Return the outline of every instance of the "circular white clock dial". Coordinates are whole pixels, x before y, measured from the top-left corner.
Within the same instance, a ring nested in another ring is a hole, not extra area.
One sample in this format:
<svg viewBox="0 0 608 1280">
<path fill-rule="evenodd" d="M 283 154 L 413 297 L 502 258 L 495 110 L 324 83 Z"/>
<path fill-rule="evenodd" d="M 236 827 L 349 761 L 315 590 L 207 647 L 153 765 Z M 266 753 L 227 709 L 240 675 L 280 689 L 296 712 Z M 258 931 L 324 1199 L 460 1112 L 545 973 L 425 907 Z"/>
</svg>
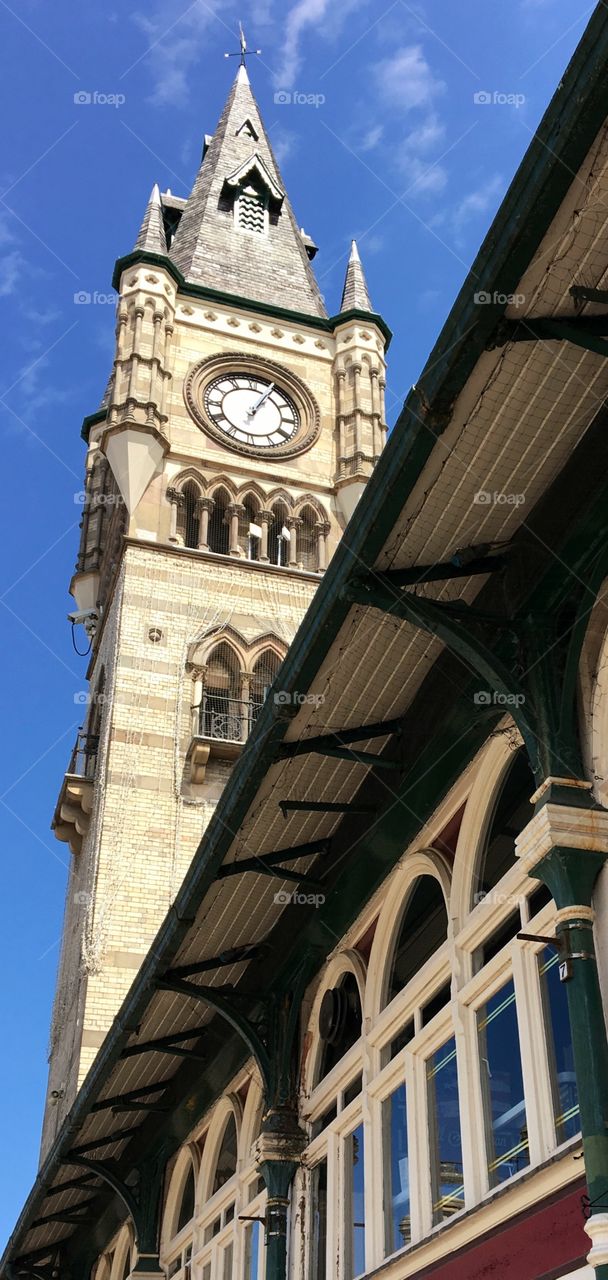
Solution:
<svg viewBox="0 0 608 1280">
<path fill-rule="evenodd" d="M 294 437 L 299 427 L 299 413 L 292 400 L 274 383 L 264 377 L 252 374 L 239 372 L 220 376 L 208 385 L 204 394 L 205 409 L 213 424 L 236 442 L 255 447 L 273 447 L 284 445 Z"/>
</svg>

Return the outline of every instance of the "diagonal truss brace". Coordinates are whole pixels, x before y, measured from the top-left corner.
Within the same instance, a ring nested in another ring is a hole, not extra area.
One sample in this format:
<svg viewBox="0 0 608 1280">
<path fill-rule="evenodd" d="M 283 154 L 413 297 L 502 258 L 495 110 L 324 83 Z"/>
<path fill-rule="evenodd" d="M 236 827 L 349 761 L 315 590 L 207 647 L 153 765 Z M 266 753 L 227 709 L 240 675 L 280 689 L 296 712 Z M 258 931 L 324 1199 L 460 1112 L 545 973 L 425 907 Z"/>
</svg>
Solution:
<svg viewBox="0 0 608 1280">
<path fill-rule="evenodd" d="M 310 842 L 297 846 L 229 863 L 220 868 L 216 876 L 220 879 L 249 872 L 268 875 L 281 880 L 289 880 L 298 883 L 304 883 L 312 887 L 318 887 L 320 883 L 306 873 L 301 873 L 282 866 L 284 862 L 294 861 L 300 858 L 317 855 L 324 856 L 329 853 L 329 839 Z"/>
<path fill-rule="evenodd" d="M 255 1026 L 238 1008 L 232 999 L 218 988 L 204 987 L 174 976 L 173 971 L 169 970 L 164 976 L 157 979 L 156 984 L 158 989 L 170 991 L 195 999 L 203 1001 L 216 1010 L 234 1029 L 243 1039 L 258 1064 L 265 1085 L 268 1089 L 272 1078 L 272 1066 L 269 1054 Z"/>
<path fill-rule="evenodd" d="M 539 773 L 539 756 L 536 728 L 533 718 L 533 708 L 529 708 L 525 690 L 506 665 L 465 623 L 483 621 L 499 622 L 504 629 L 513 629 L 513 623 L 507 619 L 491 619 L 466 607 L 439 603 L 404 591 L 397 595 L 372 577 L 352 581 L 346 588 L 347 598 L 354 603 L 363 604 L 384 611 L 436 636 L 471 669 L 486 681 L 488 688 L 503 696 L 505 708 L 512 714 L 524 739 L 534 773 Z"/>
<path fill-rule="evenodd" d="M 351 802 L 333 802 L 298 800 L 290 800 L 286 799 L 279 801 L 279 806 L 285 819 L 289 812 L 311 812 L 353 814 L 373 814 L 377 811 L 375 806 Z"/>
</svg>

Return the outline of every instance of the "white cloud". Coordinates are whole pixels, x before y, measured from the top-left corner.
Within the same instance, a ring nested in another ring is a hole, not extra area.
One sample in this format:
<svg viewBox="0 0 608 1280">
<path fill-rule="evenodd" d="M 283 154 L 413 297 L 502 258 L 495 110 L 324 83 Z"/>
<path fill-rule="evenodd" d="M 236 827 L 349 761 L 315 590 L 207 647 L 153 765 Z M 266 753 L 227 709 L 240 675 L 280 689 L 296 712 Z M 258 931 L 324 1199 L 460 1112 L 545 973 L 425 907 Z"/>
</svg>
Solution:
<svg viewBox="0 0 608 1280">
<path fill-rule="evenodd" d="M 4 297 L 12 294 L 15 290 L 25 265 L 25 260 L 19 250 L 15 248 L 0 257 L 0 297 Z"/>
<path fill-rule="evenodd" d="M 271 139 L 272 149 L 278 165 L 281 166 L 289 159 L 297 148 L 297 144 L 298 140 L 294 134 L 285 130 L 274 130 Z"/>
<path fill-rule="evenodd" d="M 455 243 L 460 249 L 467 246 L 467 233 L 472 229 L 478 236 L 479 228 L 479 220 L 485 216 L 493 214 L 498 205 L 504 189 L 504 180 L 500 174 L 494 174 L 466 195 L 452 209 L 446 208 L 436 214 L 430 224 L 435 227 L 442 227 L 451 232 Z"/>
<path fill-rule="evenodd" d="M 384 136 L 384 126 L 381 124 L 377 124 L 368 128 L 363 135 L 358 145 L 358 150 L 362 152 L 367 152 L 375 149 L 382 140 Z"/>
<path fill-rule="evenodd" d="M 156 3 L 144 11 L 135 11 L 133 20 L 143 34 L 144 44 L 133 70 L 142 61 L 151 72 L 153 83 L 151 100 L 158 105 L 183 105 L 189 100 L 189 73 L 202 57 L 207 30 L 215 21 L 219 12 L 230 23 L 230 15 L 226 10 L 232 10 L 232 0 L 205 0 L 204 6 L 196 1 L 184 10 L 183 0 L 166 0 L 166 3 Z M 227 49 L 232 44 L 236 49 L 238 38 L 236 33 L 233 42 L 226 31 Z"/>
<path fill-rule="evenodd" d="M 288 89 L 293 87 L 303 64 L 303 56 L 301 47 L 302 39 L 308 29 L 313 28 L 316 34 L 328 40 L 335 40 L 342 32 L 347 19 L 355 10 L 367 7 L 369 0 L 342 0 L 338 6 L 331 0 L 297 0 L 285 18 L 281 15 L 284 37 L 281 53 L 282 60 L 274 76 L 275 84 L 279 87 Z"/>
<path fill-rule="evenodd" d="M 448 176 L 444 167 L 439 164 L 433 165 L 423 161 L 417 156 L 410 155 L 407 159 L 402 157 L 402 165 L 409 182 L 409 186 L 403 195 L 438 194 L 444 190 L 447 184 Z"/>
<path fill-rule="evenodd" d="M 377 85 L 384 98 L 392 105 L 406 112 L 431 106 L 437 97 L 441 96 L 446 90 L 446 84 L 434 74 L 425 56 L 421 45 L 407 45 L 397 50 L 394 54 L 375 65 L 374 72 Z"/>
</svg>

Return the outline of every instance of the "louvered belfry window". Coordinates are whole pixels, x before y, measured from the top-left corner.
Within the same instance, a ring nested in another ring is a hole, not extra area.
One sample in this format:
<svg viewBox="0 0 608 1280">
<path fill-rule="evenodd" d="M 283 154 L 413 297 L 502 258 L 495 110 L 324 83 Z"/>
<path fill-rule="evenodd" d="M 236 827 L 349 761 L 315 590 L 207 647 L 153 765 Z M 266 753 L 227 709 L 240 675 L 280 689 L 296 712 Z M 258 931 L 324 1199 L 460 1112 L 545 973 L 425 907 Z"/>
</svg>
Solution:
<svg viewBox="0 0 608 1280">
<path fill-rule="evenodd" d="M 261 234 L 265 232 L 265 199 L 252 185 L 240 190 L 237 203 L 237 223 L 240 230 Z"/>
</svg>

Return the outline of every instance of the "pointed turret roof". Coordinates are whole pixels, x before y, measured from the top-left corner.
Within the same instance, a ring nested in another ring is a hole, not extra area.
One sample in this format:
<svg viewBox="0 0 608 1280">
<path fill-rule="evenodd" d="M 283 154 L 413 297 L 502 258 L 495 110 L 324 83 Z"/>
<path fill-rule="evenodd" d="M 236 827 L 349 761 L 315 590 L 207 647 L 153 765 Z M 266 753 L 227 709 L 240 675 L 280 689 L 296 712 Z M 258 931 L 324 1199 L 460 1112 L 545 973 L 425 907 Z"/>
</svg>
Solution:
<svg viewBox="0 0 608 1280">
<path fill-rule="evenodd" d="M 345 279 L 341 303 L 340 312 L 345 312 L 350 310 L 373 311 L 365 277 L 356 242 L 353 238 Z"/>
<path fill-rule="evenodd" d="M 244 66 L 240 66 L 216 131 L 210 141 L 170 249 L 170 257 L 188 281 L 264 303 L 319 316 L 327 315 L 308 257 L 305 244 L 292 211 Z M 243 216 L 247 229 L 241 229 L 235 216 L 235 201 L 243 188 L 262 195 L 266 208 L 261 232 L 259 218 Z"/>
<path fill-rule="evenodd" d="M 159 187 L 156 183 L 152 190 L 146 209 L 143 221 L 135 245 L 135 249 L 167 255 L 167 246 Z"/>
</svg>

